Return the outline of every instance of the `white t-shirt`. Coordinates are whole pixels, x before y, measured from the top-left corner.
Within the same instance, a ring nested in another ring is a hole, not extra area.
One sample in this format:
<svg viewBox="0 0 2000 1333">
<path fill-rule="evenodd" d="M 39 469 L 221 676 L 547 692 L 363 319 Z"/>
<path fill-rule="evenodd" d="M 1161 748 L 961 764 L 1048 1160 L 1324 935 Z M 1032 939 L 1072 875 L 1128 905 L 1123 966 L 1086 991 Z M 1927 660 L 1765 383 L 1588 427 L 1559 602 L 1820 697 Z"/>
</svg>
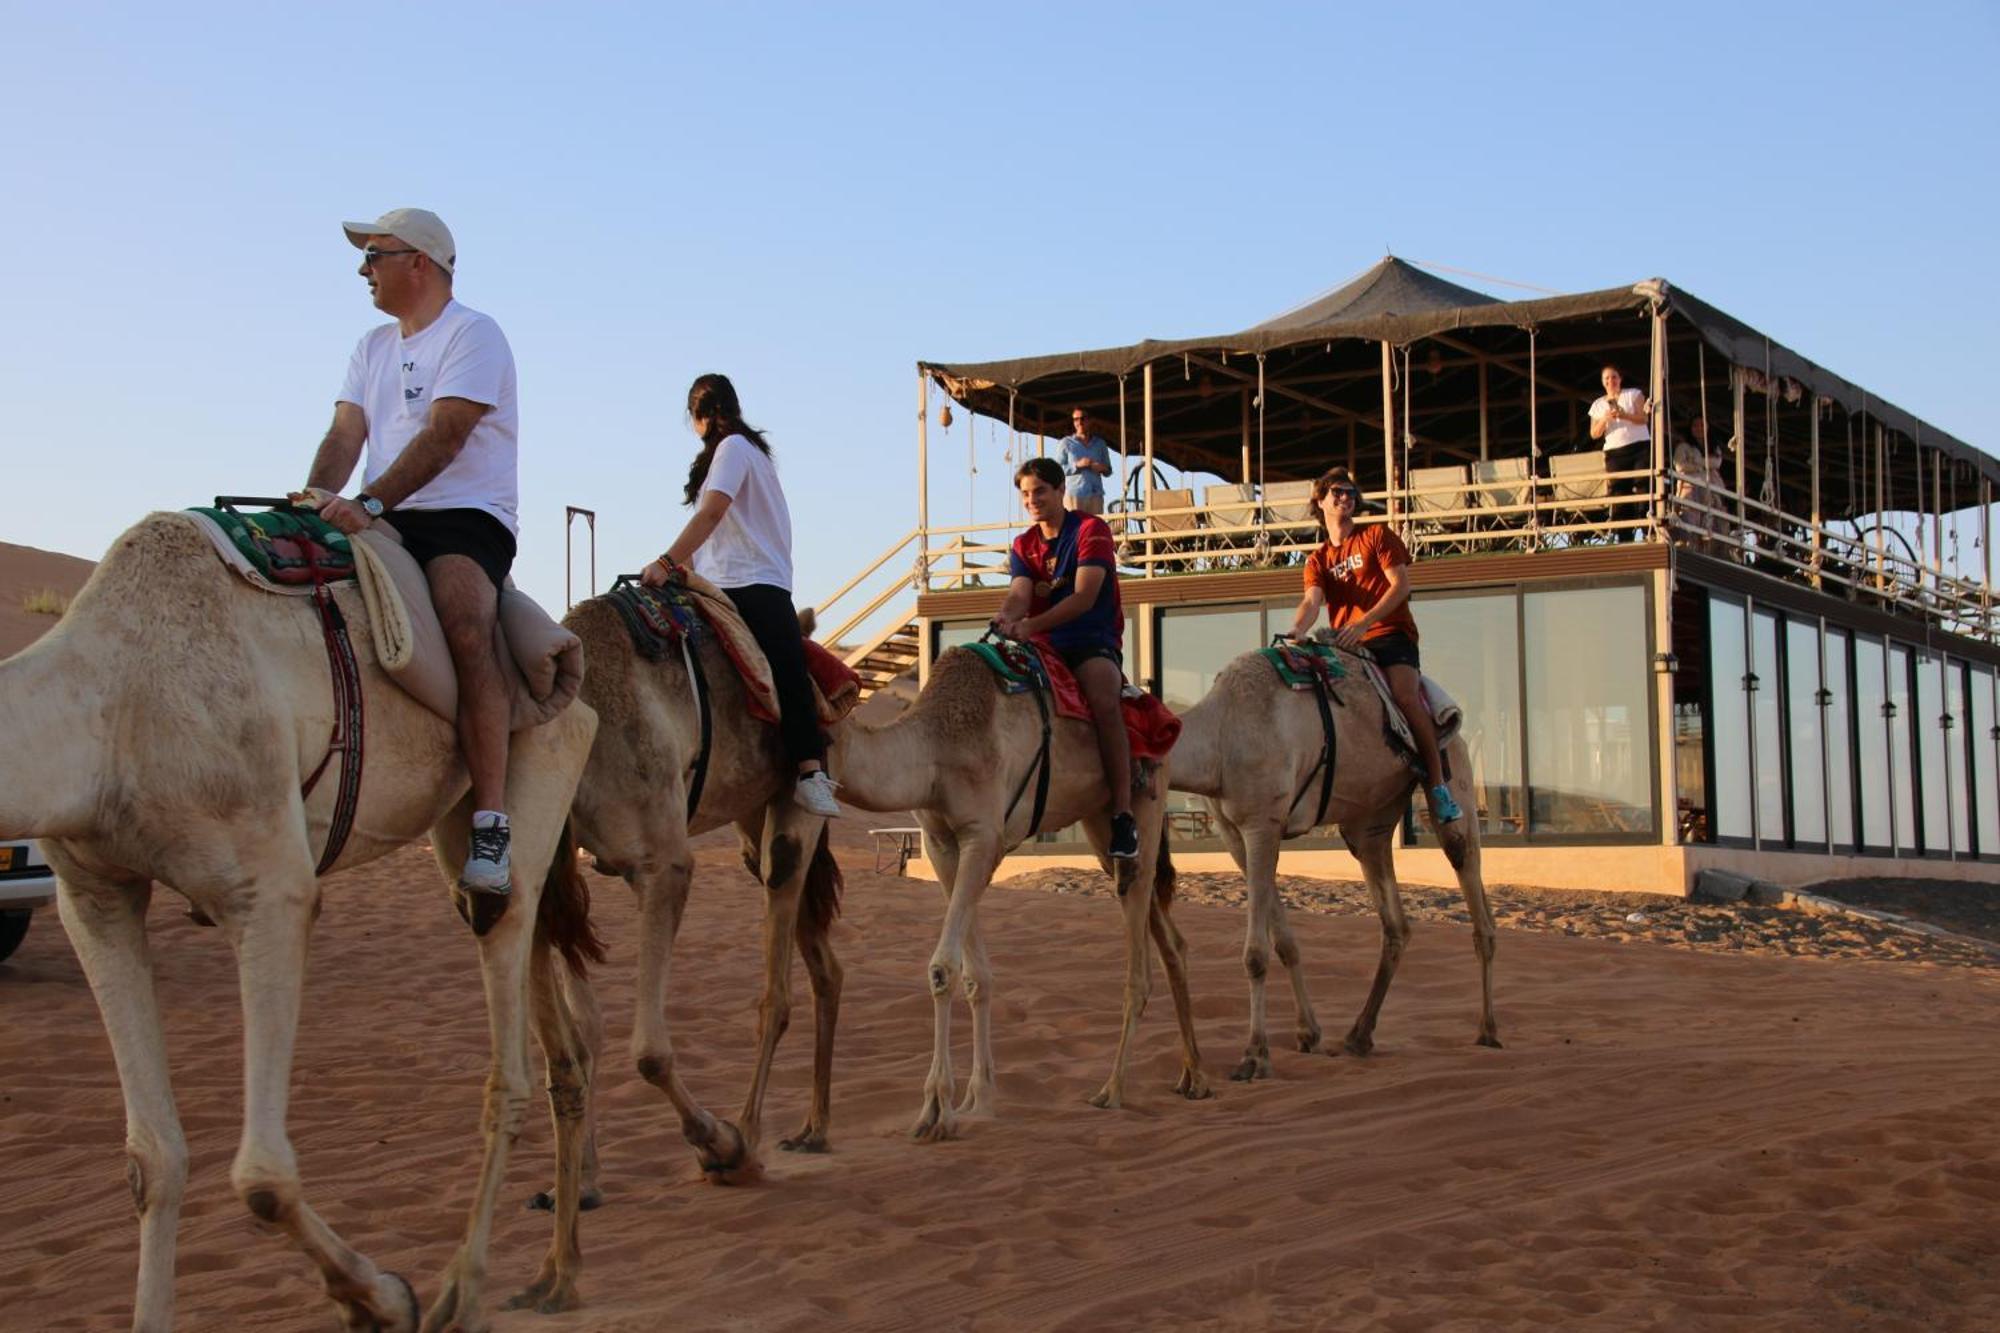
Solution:
<svg viewBox="0 0 2000 1333">
<path fill-rule="evenodd" d="M 792 590 L 791 523 L 788 507 L 771 458 L 741 434 L 731 434 L 718 445 L 702 488 L 702 495 L 714 490 L 731 497 L 731 503 L 714 532 L 693 556 L 694 570 L 721 588 L 739 588 L 757 583 Z"/>
<path fill-rule="evenodd" d="M 1621 419 L 1607 430 L 1602 441 L 1602 449 L 1609 450 L 1627 445 L 1651 441 L 1650 430 L 1646 424 L 1635 424 Z M 1637 414 L 1644 410 L 1645 396 L 1641 390 L 1634 388 L 1623 388 L 1619 395 L 1619 406 L 1627 412 Z M 1601 396 L 1593 402 L 1589 412 L 1590 420 L 1594 423 L 1608 417 L 1611 411 L 1610 396 Z"/>
<path fill-rule="evenodd" d="M 477 421 L 460 452 L 440 474 L 397 505 L 401 509 L 424 510 L 473 508 L 488 512 L 518 534 L 517 436 L 518 420 L 515 367 L 508 343 L 493 319 L 452 300 L 429 326 L 406 340 L 394 322 L 372 329 L 357 343 L 338 399 L 362 407 L 367 427 L 363 490 L 375 482 L 425 426 L 433 402 L 444 397 L 460 398 L 485 405 L 489 410 Z"/>
</svg>

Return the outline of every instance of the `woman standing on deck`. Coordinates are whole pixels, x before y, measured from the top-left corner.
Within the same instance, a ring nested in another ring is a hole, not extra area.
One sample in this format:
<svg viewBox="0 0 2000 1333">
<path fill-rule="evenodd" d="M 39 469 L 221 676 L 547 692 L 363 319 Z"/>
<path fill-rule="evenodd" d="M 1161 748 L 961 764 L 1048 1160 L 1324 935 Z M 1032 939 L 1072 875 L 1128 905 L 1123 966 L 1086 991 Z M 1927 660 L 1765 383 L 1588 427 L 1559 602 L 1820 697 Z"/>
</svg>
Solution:
<svg viewBox="0 0 2000 1333">
<path fill-rule="evenodd" d="M 791 520 L 768 445 L 761 433 L 745 423 L 735 388 L 724 374 L 704 374 L 695 380 L 688 393 L 687 414 L 702 446 L 689 470 L 683 499 L 695 512 L 668 550 L 642 570 L 641 581 L 648 586 L 665 586 L 674 568 L 686 563 L 728 595 L 769 661 L 778 700 L 782 744 L 799 773 L 794 799 L 811 813 L 834 818 L 842 813 L 833 794 L 836 785 L 823 769 L 826 748 L 804 654 L 803 639 L 792 597 Z"/>
</svg>

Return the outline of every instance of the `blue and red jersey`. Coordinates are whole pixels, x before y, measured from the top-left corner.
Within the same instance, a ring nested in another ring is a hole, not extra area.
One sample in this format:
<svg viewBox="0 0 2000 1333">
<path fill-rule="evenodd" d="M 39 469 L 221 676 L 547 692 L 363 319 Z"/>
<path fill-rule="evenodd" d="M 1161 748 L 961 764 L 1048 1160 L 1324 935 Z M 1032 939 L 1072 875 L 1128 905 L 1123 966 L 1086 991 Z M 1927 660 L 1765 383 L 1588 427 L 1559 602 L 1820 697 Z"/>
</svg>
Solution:
<svg viewBox="0 0 2000 1333">
<path fill-rule="evenodd" d="M 1069 510 L 1055 538 L 1045 537 L 1039 524 L 1032 525 L 1014 540 L 1010 554 L 1010 577 L 1031 579 L 1035 587 L 1028 615 L 1038 615 L 1075 594 L 1078 570 L 1087 566 L 1100 566 L 1106 575 L 1090 611 L 1047 632 L 1049 641 L 1058 649 L 1101 646 L 1122 650 L 1123 617 L 1112 535 L 1106 523 L 1097 516 Z"/>
</svg>

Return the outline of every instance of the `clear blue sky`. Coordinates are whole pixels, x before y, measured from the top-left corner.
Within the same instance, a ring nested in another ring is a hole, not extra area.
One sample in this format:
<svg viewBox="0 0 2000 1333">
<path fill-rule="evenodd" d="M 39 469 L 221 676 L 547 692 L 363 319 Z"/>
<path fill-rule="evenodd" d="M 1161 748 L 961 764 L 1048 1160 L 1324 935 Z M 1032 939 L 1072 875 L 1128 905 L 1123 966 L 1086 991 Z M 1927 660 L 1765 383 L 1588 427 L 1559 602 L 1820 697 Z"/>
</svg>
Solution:
<svg viewBox="0 0 2000 1333">
<path fill-rule="evenodd" d="M 0 174 L 11 233 L 0 257 L 1 539 L 94 557 L 140 513 L 301 482 L 355 339 L 377 320 L 337 222 L 408 204 L 436 209 L 457 232 L 462 300 L 497 317 L 516 350 L 522 402 L 523 585 L 555 606 L 562 596 L 562 505 L 598 510 L 601 571 L 634 570 L 679 528 L 678 487 L 693 445 L 680 408 L 695 373 L 724 369 L 776 446 L 796 523 L 799 599 L 816 601 L 914 521 L 914 362 L 1055 351 L 1243 327 L 1343 281 L 1386 251 L 1568 291 L 1662 275 L 1990 453 L 2000 287 L 1990 255 L 2000 203 L 2000 20 L 1992 3 L 1873 5 L 1012 5 L 1001 7 L 791 5 L 110 6 L 3 1 Z M 934 522 L 958 521 L 967 506 L 962 427 L 934 460 Z M 1003 513 L 1005 472 L 982 430 L 981 519 Z"/>
</svg>

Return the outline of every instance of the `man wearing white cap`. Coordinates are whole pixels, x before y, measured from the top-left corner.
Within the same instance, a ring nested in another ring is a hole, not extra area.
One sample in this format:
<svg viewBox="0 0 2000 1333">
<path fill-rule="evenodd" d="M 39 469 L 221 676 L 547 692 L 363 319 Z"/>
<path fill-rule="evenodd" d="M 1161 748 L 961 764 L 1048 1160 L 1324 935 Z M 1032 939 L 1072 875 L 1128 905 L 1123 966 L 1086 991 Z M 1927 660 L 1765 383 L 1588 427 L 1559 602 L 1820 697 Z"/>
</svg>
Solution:
<svg viewBox="0 0 2000 1333">
<path fill-rule="evenodd" d="M 503 896 L 510 892 L 509 828 L 504 806 L 510 708 L 493 645 L 499 591 L 515 556 L 517 524 L 517 412 L 515 368 L 508 343 L 494 321 L 453 299 L 456 244 L 442 220 L 427 210 L 401 207 L 372 222 L 344 222 L 345 235 L 364 255 L 359 269 L 378 308 L 395 319 L 364 334 L 353 353 L 331 424 L 314 459 L 307 487 L 319 495 L 321 516 L 351 535 L 389 511 L 403 543 L 425 570 L 460 683 L 457 728 L 471 779 L 475 807 L 470 854 L 460 881 L 471 891 Z M 339 495 L 366 447 L 362 490 L 350 500 Z"/>
</svg>

